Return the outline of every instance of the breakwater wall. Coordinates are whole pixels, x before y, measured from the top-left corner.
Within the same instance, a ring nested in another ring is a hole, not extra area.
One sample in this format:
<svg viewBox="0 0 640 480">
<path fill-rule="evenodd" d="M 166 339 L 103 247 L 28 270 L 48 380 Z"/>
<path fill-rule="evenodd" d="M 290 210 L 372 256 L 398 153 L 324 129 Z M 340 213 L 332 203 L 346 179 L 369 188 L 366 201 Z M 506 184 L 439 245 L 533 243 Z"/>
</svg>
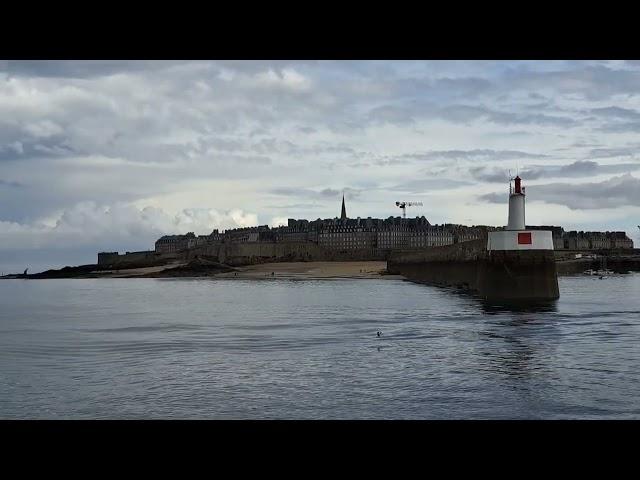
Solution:
<svg viewBox="0 0 640 480">
<path fill-rule="evenodd" d="M 402 275 L 413 281 L 443 286 L 460 288 L 474 292 L 486 300 L 546 300 L 558 298 L 559 293 L 554 252 L 550 250 L 486 251 L 486 239 L 481 239 L 457 244 L 431 248 L 420 251 L 398 251 L 391 254 L 388 260 L 388 272 Z"/>
</svg>

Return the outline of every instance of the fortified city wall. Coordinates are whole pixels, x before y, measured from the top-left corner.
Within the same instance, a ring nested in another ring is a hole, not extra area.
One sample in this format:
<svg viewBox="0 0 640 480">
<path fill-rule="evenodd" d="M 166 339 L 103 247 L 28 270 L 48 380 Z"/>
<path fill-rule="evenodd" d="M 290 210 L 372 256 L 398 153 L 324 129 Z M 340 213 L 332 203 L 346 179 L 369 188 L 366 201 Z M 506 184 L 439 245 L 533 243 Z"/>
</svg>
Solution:
<svg viewBox="0 0 640 480">
<path fill-rule="evenodd" d="M 127 252 L 124 254 L 118 254 L 118 252 L 100 252 L 98 255 L 98 266 L 102 269 L 115 269 L 138 268 L 154 266 L 166 264 L 170 261 L 183 257 L 185 255 L 178 253 L 165 253 L 161 254 L 151 250 L 149 251 Z"/>
<path fill-rule="evenodd" d="M 215 258 L 218 262 L 234 266 L 250 265 L 262 263 L 279 262 L 326 261 L 386 260 L 389 252 L 385 250 L 364 249 L 360 250 L 338 251 L 325 248 L 311 242 L 283 242 L 273 243 L 262 242 L 258 243 L 222 243 L 194 248 L 186 252 L 186 259 L 190 260 L 200 256 Z"/>
</svg>

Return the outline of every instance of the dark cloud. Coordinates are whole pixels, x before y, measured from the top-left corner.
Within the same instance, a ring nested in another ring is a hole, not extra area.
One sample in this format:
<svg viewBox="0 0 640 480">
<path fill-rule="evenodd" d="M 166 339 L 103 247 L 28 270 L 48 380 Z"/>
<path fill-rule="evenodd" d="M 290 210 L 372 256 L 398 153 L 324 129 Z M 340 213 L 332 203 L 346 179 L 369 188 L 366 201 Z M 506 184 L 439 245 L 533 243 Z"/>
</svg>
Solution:
<svg viewBox="0 0 640 480">
<path fill-rule="evenodd" d="M 316 190 L 304 188 L 290 187 L 282 187 L 278 188 L 270 189 L 270 193 L 281 196 L 294 197 L 301 198 L 299 197 L 313 198 L 321 200 L 336 198 L 341 198 L 343 190 L 328 188 L 320 190 Z M 351 199 L 356 198 L 361 195 L 361 190 L 352 188 L 345 188 L 344 191 L 345 197 Z"/>
<path fill-rule="evenodd" d="M 12 181 L 8 181 L 1 179 L 0 180 L 0 187 L 5 187 L 18 188 L 22 188 L 25 186 L 24 185 L 18 182 Z"/>
<path fill-rule="evenodd" d="M 520 151 L 510 150 L 476 149 L 470 150 L 448 150 L 432 151 L 424 153 L 402 155 L 405 158 L 420 160 L 431 160 L 435 159 L 456 160 L 476 160 L 480 159 L 495 160 L 507 160 L 547 158 L 547 155 Z"/>
<path fill-rule="evenodd" d="M 563 205 L 573 210 L 588 210 L 608 208 L 620 208 L 626 206 L 640 207 L 640 180 L 630 174 L 626 174 L 598 183 L 586 183 L 578 184 L 556 183 L 544 185 L 532 185 L 527 187 L 527 193 L 531 198 L 548 203 Z M 503 193 L 491 193 L 480 196 L 480 199 L 490 203 L 497 203 L 504 204 L 507 196 Z"/>
<path fill-rule="evenodd" d="M 522 107 L 520 111 L 510 111 L 498 110 L 482 105 L 452 104 L 440 107 L 431 102 L 426 102 L 422 100 L 417 100 L 410 103 L 381 105 L 369 111 L 365 120 L 369 123 L 387 123 L 399 125 L 413 124 L 418 120 L 438 119 L 458 124 L 469 125 L 479 121 L 483 121 L 503 126 L 532 125 L 562 127 L 570 127 L 582 125 L 578 118 L 572 118 L 568 116 L 551 115 L 536 112 L 534 107 L 528 106 Z M 539 107 L 548 107 L 547 103 Z"/>
<path fill-rule="evenodd" d="M 623 108 L 615 106 L 608 106 L 610 107 L 597 108 L 589 110 L 591 113 L 596 115 L 605 117 L 612 118 L 627 120 L 640 120 L 640 112 L 631 109 Z"/>
<path fill-rule="evenodd" d="M 5 72 L 11 76 L 66 78 L 89 78 L 123 73 L 157 71 L 176 65 L 189 63 L 185 61 L 150 61 L 128 60 L 85 60 L 81 61 L 69 60 L 22 60 L 18 61 L 6 61 L 0 64 L 0 72 Z"/>
<path fill-rule="evenodd" d="M 640 121 L 636 121 L 632 122 L 610 123 L 597 128 L 598 131 L 609 133 L 617 133 L 640 132 Z"/>
<path fill-rule="evenodd" d="M 81 154 L 81 152 L 75 149 L 68 144 L 68 140 L 63 136 L 55 136 L 55 137 L 35 139 L 36 138 L 23 138 L 22 141 L 15 141 L 8 144 L 0 145 L 0 162 L 5 161 L 12 161 L 42 158 L 58 158 Z"/>
<path fill-rule="evenodd" d="M 640 94 L 640 72 L 636 71 L 610 68 L 602 65 L 586 66 L 579 64 L 574 64 L 571 68 L 552 71 L 535 71 L 529 68 L 521 69 L 503 78 L 500 86 L 508 90 L 518 89 L 534 91 L 544 89 L 552 89 L 559 94 L 569 96 L 578 95 L 588 100 L 594 101 L 608 99 L 616 95 L 627 94 Z"/>
<path fill-rule="evenodd" d="M 472 185 L 470 182 L 455 180 L 431 178 L 414 180 L 399 184 L 394 185 L 386 188 L 386 190 L 410 193 L 419 194 L 428 193 L 434 190 L 443 190 L 452 189 Z"/>
<path fill-rule="evenodd" d="M 440 117 L 454 123 L 460 123 L 467 124 L 473 121 L 480 120 L 484 120 L 501 125 L 515 125 L 519 124 L 532 125 L 569 127 L 579 125 L 579 122 L 575 119 L 567 117 L 555 116 L 537 113 L 497 111 L 483 106 L 459 105 L 454 105 L 443 108 L 438 112 Z"/>
<path fill-rule="evenodd" d="M 468 170 L 474 178 L 481 181 L 493 183 L 504 183 L 509 181 L 509 174 L 508 170 L 504 169 L 481 167 L 473 167 Z M 529 175 L 525 176 L 523 172 L 523 177 L 527 179 L 535 179 Z"/>
<path fill-rule="evenodd" d="M 485 78 L 475 77 L 471 77 L 453 78 L 449 77 L 437 78 L 400 78 L 393 82 L 393 89 L 395 93 L 404 97 L 411 95 L 420 96 L 427 96 L 433 99 L 438 99 L 439 101 L 461 99 L 471 97 L 477 97 L 478 95 L 490 92 L 494 87 L 493 82 Z"/>
<path fill-rule="evenodd" d="M 619 148 L 599 148 L 590 150 L 588 157 L 593 158 L 606 158 L 628 156 L 632 156 L 638 154 L 640 151 L 637 147 L 621 147 Z"/>
<path fill-rule="evenodd" d="M 603 165 L 594 161 L 582 160 L 565 165 L 543 166 L 533 166 L 522 170 L 518 173 L 523 179 L 532 180 L 548 177 L 582 177 L 606 174 L 625 173 L 640 170 L 640 163 L 608 164 Z M 504 169 L 481 167 L 474 167 L 469 169 L 473 177 L 481 181 L 501 183 L 508 181 L 509 177 L 508 171 Z"/>
</svg>

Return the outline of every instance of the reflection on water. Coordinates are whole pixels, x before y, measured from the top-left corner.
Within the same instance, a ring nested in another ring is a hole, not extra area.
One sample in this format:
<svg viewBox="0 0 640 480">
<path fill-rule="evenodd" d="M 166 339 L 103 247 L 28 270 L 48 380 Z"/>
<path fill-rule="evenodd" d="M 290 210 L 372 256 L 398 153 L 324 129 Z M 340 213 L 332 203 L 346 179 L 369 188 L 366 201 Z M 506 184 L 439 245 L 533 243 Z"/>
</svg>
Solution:
<svg viewBox="0 0 640 480">
<path fill-rule="evenodd" d="M 533 370 L 538 369 L 537 360 L 541 353 L 537 348 L 537 341 L 531 339 L 531 326 L 537 325 L 541 327 L 540 323 L 545 321 L 536 318 L 524 317 L 514 318 L 500 322 L 484 324 L 484 329 L 479 331 L 479 335 L 488 337 L 491 341 L 480 344 L 479 353 L 485 357 L 487 365 L 499 372 L 513 377 L 522 378 L 530 377 Z M 548 329 L 548 324 L 543 326 Z M 500 348 L 495 348 L 497 343 Z M 545 350 L 549 348 L 546 344 Z M 493 310 L 492 314 L 497 313 Z"/>
<path fill-rule="evenodd" d="M 636 300 L 640 285 L 640 274 L 595 282 L 583 277 L 560 278 L 561 299 L 553 302 L 530 304 L 486 302 L 453 290 L 393 280 L 234 281 L 176 279 L 2 281 L 0 289 L 0 418 L 571 418 L 640 418 L 640 311 Z"/>
<path fill-rule="evenodd" d="M 492 314 L 509 313 L 521 314 L 534 313 L 552 313 L 558 311 L 558 300 L 550 300 L 548 301 L 479 301 L 483 312 L 490 315 Z M 516 317 L 520 319 L 524 317 Z"/>
</svg>

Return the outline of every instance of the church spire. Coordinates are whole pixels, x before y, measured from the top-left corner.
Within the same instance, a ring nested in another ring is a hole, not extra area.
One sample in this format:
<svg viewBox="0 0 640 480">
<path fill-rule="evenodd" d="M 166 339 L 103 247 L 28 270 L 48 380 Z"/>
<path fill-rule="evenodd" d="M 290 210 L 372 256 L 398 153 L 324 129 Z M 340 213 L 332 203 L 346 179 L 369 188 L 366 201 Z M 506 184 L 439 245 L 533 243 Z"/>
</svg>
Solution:
<svg viewBox="0 0 640 480">
<path fill-rule="evenodd" d="M 346 220 L 347 218 L 346 209 L 345 205 L 344 192 L 343 193 L 342 205 L 341 216 L 341 220 Z"/>
</svg>

